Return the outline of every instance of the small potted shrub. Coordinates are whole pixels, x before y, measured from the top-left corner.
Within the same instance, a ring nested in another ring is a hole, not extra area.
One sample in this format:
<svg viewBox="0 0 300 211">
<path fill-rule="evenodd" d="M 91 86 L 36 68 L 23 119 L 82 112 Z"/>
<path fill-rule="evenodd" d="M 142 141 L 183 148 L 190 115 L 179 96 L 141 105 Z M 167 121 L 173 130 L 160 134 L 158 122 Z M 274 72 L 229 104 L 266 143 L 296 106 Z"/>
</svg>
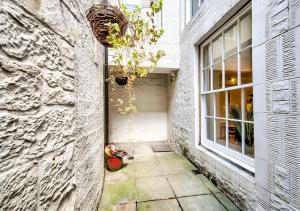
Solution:
<svg viewBox="0 0 300 211">
<path fill-rule="evenodd" d="M 127 152 L 123 150 L 119 150 L 114 144 L 110 144 L 106 146 L 104 152 L 105 150 L 105 155 L 107 166 L 110 171 L 117 171 L 122 168 L 123 164 L 123 157 L 127 156 L 128 154 Z"/>
</svg>

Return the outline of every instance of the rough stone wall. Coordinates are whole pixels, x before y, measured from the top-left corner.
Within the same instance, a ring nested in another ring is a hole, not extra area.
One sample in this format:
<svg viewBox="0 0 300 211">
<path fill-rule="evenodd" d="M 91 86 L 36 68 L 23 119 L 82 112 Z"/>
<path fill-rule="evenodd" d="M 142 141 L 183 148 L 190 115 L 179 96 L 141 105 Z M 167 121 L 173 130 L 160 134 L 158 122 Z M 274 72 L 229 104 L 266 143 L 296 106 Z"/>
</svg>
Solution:
<svg viewBox="0 0 300 211">
<path fill-rule="evenodd" d="M 258 208 L 268 210 L 300 210 L 300 112 L 299 102 L 300 88 L 300 0 L 267 0 L 265 1 L 253 0 L 253 57 L 254 79 L 254 103 L 255 135 L 257 140 L 255 149 L 256 163 L 256 176 Z"/>
<path fill-rule="evenodd" d="M 199 142 L 197 133 L 199 133 L 199 125 L 197 116 L 200 115 L 195 111 L 199 110 L 196 102 L 199 98 L 197 89 L 199 89 L 197 85 L 198 81 L 198 53 L 197 45 L 201 42 L 215 30 L 216 30 L 240 8 L 247 3 L 247 1 L 235 0 L 208 0 L 203 2 L 198 11 L 185 28 L 181 34 L 180 47 L 180 69 L 178 72 L 176 81 L 170 85 L 170 98 L 168 118 L 168 140 L 184 153 L 192 160 L 198 164 L 206 175 L 210 177 L 229 197 L 233 201 L 243 210 L 254 210 L 256 205 L 255 188 L 254 177 L 244 172 L 233 165 L 202 148 L 196 148 L 196 141 Z"/>
<path fill-rule="evenodd" d="M 10 0 L 0 0 L 0 210 L 95 210 L 101 193 L 103 173 L 103 136 L 102 87 L 103 49 L 94 40 L 84 14 L 93 1 L 57 0 Z"/>
</svg>

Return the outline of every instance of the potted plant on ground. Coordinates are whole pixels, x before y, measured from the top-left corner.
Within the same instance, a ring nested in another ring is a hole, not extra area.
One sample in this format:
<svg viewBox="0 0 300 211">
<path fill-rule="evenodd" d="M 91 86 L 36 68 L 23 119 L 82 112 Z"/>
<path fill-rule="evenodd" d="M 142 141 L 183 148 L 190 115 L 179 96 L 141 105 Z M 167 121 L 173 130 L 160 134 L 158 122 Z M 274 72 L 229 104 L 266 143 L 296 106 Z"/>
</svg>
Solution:
<svg viewBox="0 0 300 211">
<path fill-rule="evenodd" d="M 128 154 L 127 152 L 123 150 L 119 150 L 116 145 L 112 144 L 110 144 L 106 146 L 104 152 L 105 152 L 105 156 L 108 169 L 111 171 L 116 171 L 122 168 L 123 164 L 123 157 L 127 156 Z"/>
</svg>

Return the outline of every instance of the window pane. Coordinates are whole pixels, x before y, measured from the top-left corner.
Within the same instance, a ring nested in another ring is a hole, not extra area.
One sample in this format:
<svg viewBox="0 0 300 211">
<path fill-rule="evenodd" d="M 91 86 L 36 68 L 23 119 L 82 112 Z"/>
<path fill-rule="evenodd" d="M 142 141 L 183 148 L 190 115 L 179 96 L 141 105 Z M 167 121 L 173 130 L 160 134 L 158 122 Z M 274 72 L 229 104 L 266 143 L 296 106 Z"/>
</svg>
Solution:
<svg viewBox="0 0 300 211">
<path fill-rule="evenodd" d="M 248 48 L 246 49 L 240 53 L 241 67 L 241 83 L 243 84 L 252 83 L 252 48 Z"/>
<path fill-rule="evenodd" d="M 199 0 L 192 0 L 191 7 L 192 7 L 191 12 L 192 10 L 192 16 L 194 16 L 198 10 L 199 8 Z"/>
<path fill-rule="evenodd" d="M 241 122 L 233 121 L 229 121 L 228 123 L 229 139 L 229 148 L 230 148 L 241 153 L 242 151 L 242 126 Z"/>
<path fill-rule="evenodd" d="M 234 55 L 226 59 L 225 60 L 225 87 L 229 87 L 238 85 L 237 84 L 238 78 L 238 71 L 237 58 L 237 54 Z"/>
<path fill-rule="evenodd" d="M 216 142 L 222 145 L 226 146 L 226 121 L 221 119 L 216 119 Z"/>
<path fill-rule="evenodd" d="M 203 48 L 203 54 L 204 64 L 204 68 L 207 68 L 210 64 L 210 46 L 209 44 Z"/>
<path fill-rule="evenodd" d="M 225 57 L 227 57 L 237 52 L 237 26 L 235 23 L 234 25 L 224 32 L 225 46 L 224 45 L 225 51 Z"/>
<path fill-rule="evenodd" d="M 245 123 L 245 138 L 244 136 L 245 142 L 245 154 L 253 158 L 254 158 L 254 124 L 252 123 Z"/>
<path fill-rule="evenodd" d="M 251 87 L 252 88 L 247 88 L 244 90 L 244 94 L 245 100 L 244 98 L 245 105 L 244 109 L 245 113 L 245 120 L 250 121 L 254 121 L 253 114 L 253 88 Z"/>
<path fill-rule="evenodd" d="M 207 134 L 207 139 L 213 141 L 214 141 L 214 129 L 213 122 L 213 118 L 206 118 Z"/>
<path fill-rule="evenodd" d="M 220 61 L 222 58 L 222 37 L 221 35 L 213 41 L 213 63 Z"/>
<path fill-rule="evenodd" d="M 206 107 L 206 115 L 209 116 L 214 116 L 214 112 L 213 110 L 214 106 L 213 101 L 213 94 L 207 94 L 205 95 Z"/>
<path fill-rule="evenodd" d="M 220 93 L 215 93 L 216 107 L 216 115 L 217 117 L 221 117 L 225 118 L 226 117 L 225 106 L 225 92 L 218 92 Z"/>
<path fill-rule="evenodd" d="M 240 21 L 241 33 L 241 49 L 245 48 L 246 47 L 251 45 L 252 43 L 252 16 L 253 15 L 249 14 Z"/>
<path fill-rule="evenodd" d="M 229 107 L 229 118 L 234 119 L 240 119 L 240 121 L 242 116 L 241 107 L 241 90 L 231 90 L 233 91 L 229 91 L 228 97 Z"/>
<path fill-rule="evenodd" d="M 218 89 L 222 88 L 222 62 L 219 62 L 214 65 L 213 66 L 213 87 L 214 89 Z"/>
<path fill-rule="evenodd" d="M 211 73 L 210 69 L 206 69 L 204 70 L 203 71 L 203 87 L 204 91 L 210 91 L 211 87 L 210 74 L 211 76 L 210 72 Z"/>
</svg>

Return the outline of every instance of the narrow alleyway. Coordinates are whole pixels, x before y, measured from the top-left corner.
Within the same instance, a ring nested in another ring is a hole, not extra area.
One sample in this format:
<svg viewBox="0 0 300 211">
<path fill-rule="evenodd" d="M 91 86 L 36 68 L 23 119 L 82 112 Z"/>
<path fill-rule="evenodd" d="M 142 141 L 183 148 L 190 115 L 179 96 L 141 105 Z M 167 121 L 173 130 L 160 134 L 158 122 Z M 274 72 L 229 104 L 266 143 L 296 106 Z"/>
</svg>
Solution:
<svg viewBox="0 0 300 211">
<path fill-rule="evenodd" d="M 129 160 L 125 159 L 123 168 L 116 172 L 110 172 L 106 169 L 105 176 L 105 181 L 102 198 L 99 211 L 108 211 L 112 210 L 117 211 L 173 211 L 182 210 L 187 211 L 234 210 L 238 210 L 234 204 L 210 182 L 207 178 L 202 175 L 193 175 L 192 170 L 196 168 L 184 157 L 174 152 L 153 152 L 152 147 L 154 143 L 133 143 L 129 144 L 123 144 L 119 147 L 128 151 L 130 155 L 134 155 L 134 159 Z"/>
</svg>

